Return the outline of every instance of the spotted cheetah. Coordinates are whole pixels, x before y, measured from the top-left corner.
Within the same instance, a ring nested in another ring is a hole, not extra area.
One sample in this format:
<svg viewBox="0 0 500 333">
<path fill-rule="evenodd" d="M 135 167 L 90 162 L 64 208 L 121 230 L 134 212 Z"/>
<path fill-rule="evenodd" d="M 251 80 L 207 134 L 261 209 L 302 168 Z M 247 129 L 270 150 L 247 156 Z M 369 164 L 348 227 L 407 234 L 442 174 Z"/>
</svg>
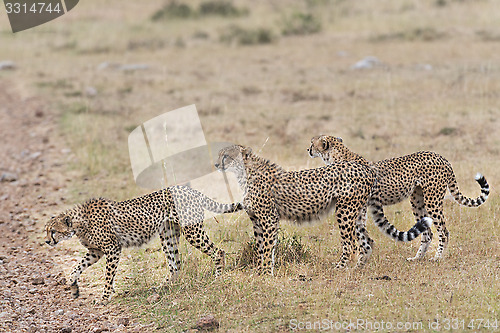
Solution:
<svg viewBox="0 0 500 333">
<path fill-rule="evenodd" d="M 216 247 L 203 229 L 204 209 L 217 213 L 228 213 L 243 209 L 240 203 L 224 204 L 218 203 L 195 190 L 185 186 L 173 186 L 165 189 L 126 201 L 117 201 L 101 198 L 91 199 L 51 218 L 45 226 L 47 244 L 54 246 L 61 241 L 76 235 L 83 246 L 87 248 L 88 252 L 81 261 L 73 270 L 70 276 L 69 283 L 74 298 L 79 296 L 78 278 L 84 270 L 99 260 L 102 256 L 106 254 L 106 274 L 103 303 L 107 302 L 113 292 L 113 282 L 122 248 L 140 246 L 147 243 L 158 233 L 161 240 L 163 251 L 168 259 L 170 272 L 172 280 L 176 278 L 180 264 L 180 258 L 178 250 L 178 244 L 181 231 L 189 243 L 214 259 L 217 275 L 221 274 L 224 264 L 224 251 Z"/>
<path fill-rule="evenodd" d="M 489 186 L 484 176 L 478 173 L 475 178 L 481 188 L 481 194 L 475 199 L 464 197 L 458 189 L 456 178 L 451 165 L 444 157 L 434 152 L 422 151 L 399 157 L 372 162 L 353 152 L 344 145 L 342 139 L 337 137 L 321 135 L 312 138 L 308 152 L 311 158 L 321 157 L 325 164 L 334 164 L 340 161 L 354 161 L 368 165 L 374 168 L 378 175 L 378 181 L 380 185 L 380 198 L 382 205 L 391 205 L 402 201 L 409 197 L 414 215 L 418 221 L 424 216 L 432 217 L 439 236 L 439 244 L 433 260 L 441 259 L 448 243 L 449 233 L 445 225 L 443 210 L 443 201 L 447 188 L 457 203 L 470 207 L 478 207 L 485 202 L 489 194 Z M 432 232 L 429 228 L 422 235 L 421 243 L 416 256 L 407 260 L 415 260 L 423 258 L 427 251 L 432 240 Z M 362 215 L 366 221 L 366 212 Z"/>
<path fill-rule="evenodd" d="M 260 157 L 253 153 L 251 148 L 238 145 L 233 145 L 220 150 L 215 166 L 220 172 L 233 171 L 243 192 L 243 206 L 252 222 L 259 253 L 259 266 L 263 272 L 273 274 L 277 230 L 280 217 L 299 223 L 315 219 L 334 210 L 339 227 L 342 241 L 342 254 L 336 268 L 344 268 L 349 258 L 358 250 L 357 240 L 361 241 L 360 255 L 356 266 L 362 266 L 371 254 L 371 246 L 373 242 L 368 236 L 364 227 L 357 231 L 356 220 L 362 209 L 368 204 L 378 226 L 390 237 L 399 241 L 410 241 L 428 228 L 432 222 L 427 218 L 423 219 L 407 232 L 403 233 L 395 229 L 384 216 L 382 207 L 373 192 L 377 191 L 375 171 L 365 165 L 354 162 L 340 162 L 320 168 L 295 171 L 286 171 L 278 165 Z M 366 238 L 355 237 L 355 232 L 361 232 Z"/>
</svg>

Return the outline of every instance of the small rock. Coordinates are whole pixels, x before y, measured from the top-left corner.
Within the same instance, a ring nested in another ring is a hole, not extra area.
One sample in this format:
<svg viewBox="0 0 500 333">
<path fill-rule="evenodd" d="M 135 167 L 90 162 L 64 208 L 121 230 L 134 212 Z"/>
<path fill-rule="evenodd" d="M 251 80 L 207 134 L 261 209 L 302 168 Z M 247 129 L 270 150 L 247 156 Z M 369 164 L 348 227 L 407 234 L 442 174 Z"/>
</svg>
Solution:
<svg viewBox="0 0 500 333">
<path fill-rule="evenodd" d="M 0 177 L 0 181 L 5 182 L 13 182 L 18 180 L 18 175 L 14 173 L 7 172 L 3 172 Z"/>
<path fill-rule="evenodd" d="M 97 89 L 93 87 L 90 86 L 85 89 L 85 95 L 88 97 L 93 97 L 97 95 Z"/>
<path fill-rule="evenodd" d="M 29 289 L 28 292 L 32 294 L 34 294 L 38 291 L 37 290 L 36 288 L 31 288 L 33 289 Z"/>
<path fill-rule="evenodd" d="M 67 154 L 71 153 L 71 149 L 67 148 L 63 148 L 65 149 L 61 149 L 61 153 L 63 154 Z"/>
<path fill-rule="evenodd" d="M 45 282 L 43 278 L 41 277 L 36 277 L 38 278 L 34 278 L 32 281 L 32 284 L 35 285 L 41 285 L 45 284 Z"/>
<path fill-rule="evenodd" d="M 70 327 L 65 327 L 61 328 L 59 332 L 62 333 L 70 333 L 72 332 L 72 328 Z"/>
<path fill-rule="evenodd" d="M 156 293 L 154 294 L 153 294 L 147 298 L 147 302 L 151 304 L 152 303 L 156 303 L 160 299 L 160 295 Z"/>
<path fill-rule="evenodd" d="M 416 67 L 417 70 L 431 71 L 433 70 L 433 66 L 429 64 L 418 64 Z"/>
<path fill-rule="evenodd" d="M 54 314 L 55 315 L 57 316 L 62 315 L 64 314 L 64 310 L 63 309 L 59 309 L 55 311 Z"/>
<path fill-rule="evenodd" d="M 117 325 L 120 326 L 120 325 L 127 326 L 129 325 L 130 319 L 127 317 L 122 317 L 117 320 Z"/>
<path fill-rule="evenodd" d="M 388 281 L 392 280 L 392 278 L 386 275 L 383 276 L 371 278 L 373 280 L 383 280 Z"/>
<path fill-rule="evenodd" d="M 193 328 L 196 329 L 204 331 L 216 330 L 215 329 L 219 328 L 219 323 L 215 318 L 213 315 L 209 314 L 199 319 L 196 324 Z"/>
<path fill-rule="evenodd" d="M 373 56 L 368 56 L 363 59 L 355 63 L 351 68 L 354 69 L 370 69 L 375 67 L 376 66 L 381 65 L 381 63 L 379 59 Z"/>
<path fill-rule="evenodd" d="M 43 152 L 38 151 L 36 152 L 35 152 L 29 155 L 30 158 L 32 159 L 36 159 L 43 154 L 41 153 Z"/>
<path fill-rule="evenodd" d="M 1 61 L 0 64 L 0 70 L 12 70 L 16 68 L 16 64 L 12 61 Z"/>
<path fill-rule="evenodd" d="M 123 65 L 119 67 L 119 70 L 124 71 L 129 71 L 144 70 L 149 69 L 150 66 L 146 64 L 130 64 L 126 65 Z"/>
<path fill-rule="evenodd" d="M 118 64 L 114 63 L 106 62 L 102 62 L 97 66 L 97 70 L 103 70 L 109 68 L 115 68 L 119 66 Z"/>
</svg>

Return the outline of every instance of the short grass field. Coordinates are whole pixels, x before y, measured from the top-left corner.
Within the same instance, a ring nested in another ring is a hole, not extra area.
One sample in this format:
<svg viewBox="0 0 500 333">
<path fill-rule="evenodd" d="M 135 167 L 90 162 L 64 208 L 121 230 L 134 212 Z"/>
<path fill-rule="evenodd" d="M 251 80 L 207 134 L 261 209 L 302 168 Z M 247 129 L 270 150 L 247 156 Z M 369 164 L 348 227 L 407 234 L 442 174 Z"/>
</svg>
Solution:
<svg viewBox="0 0 500 333">
<path fill-rule="evenodd" d="M 473 175 L 481 171 L 491 186 L 491 197 L 480 208 L 466 208 L 447 198 L 443 209 L 451 240 L 442 262 L 430 262 L 437 244 L 437 233 L 426 259 L 414 263 L 405 260 L 416 254 L 420 241 L 398 245 L 379 233 L 369 218 L 368 229 L 375 242 L 374 253 L 364 269 L 334 270 L 341 248 L 338 228 L 333 217 L 303 227 L 282 221 L 276 276 L 259 276 L 247 254 L 253 237 L 251 222 L 244 211 L 205 221 L 210 237 L 228 253 L 225 273 L 216 279 L 212 260 L 181 240 L 183 265 L 179 279 L 167 289 L 160 288 L 168 270 L 158 239 L 144 248 L 124 250 L 115 283 L 117 294 L 111 301 L 161 332 L 182 332 L 193 328 L 199 318 L 211 313 L 220 324 L 220 332 L 347 331 L 491 331 L 498 330 L 500 306 L 500 256 L 499 237 L 500 199 L 497 186 L 500 181 L 500 9 L 497 0 L 414 0 L 346 1 L 340 0 L 234 1 L 221 4 L 207 1 L 107 1 L 85 0 L 65 16 L 37 28 L 15 34 L 10 33 L 5 12 L 0 12 L 0 60 L 15 60 L 17 67 L 14 71 L 0 71 L 0 78 L 15 81 L 20 91 L 41 96 L 58 115 L 59 132 L 53 135 L 71 149 L 71 161 L 67 166 L 72 204 L 97 196 L 121 200 L 147 193 L 135 184 L 128 155 L 127 136 L 135 127 L 160 114 L 195 103 L 208 142 L 233 142 L 252 147 L 258 153 L 290 170 L 322 166 L 322 161 L 309 159 L 306 150 L 313 135 L 328 134 L 342 137 L 347 146 L 373 161 L 423 150 L 439 152 L 452 163 L 461 192 L 472 198 L 481 193 Z M 81 291 L 89 303 L 101 295 L 104 281 L 104 260 L 81 275 Z M 415 224 L 408 201 L 385 208 L 386 217 L 402 231 Z M 353 65 L 369 56 L 378 58 L 370 68 L 355 69 Z M 75 240 L 61 244 L 83 255 L 83 248 Z M 154 293 L 161 295 L 153 302 L 147 300 Z M 122 65 L 142 65 L 128 71 Z M 54 207 L 54 212 L 70 207 Z"/>
</svg>

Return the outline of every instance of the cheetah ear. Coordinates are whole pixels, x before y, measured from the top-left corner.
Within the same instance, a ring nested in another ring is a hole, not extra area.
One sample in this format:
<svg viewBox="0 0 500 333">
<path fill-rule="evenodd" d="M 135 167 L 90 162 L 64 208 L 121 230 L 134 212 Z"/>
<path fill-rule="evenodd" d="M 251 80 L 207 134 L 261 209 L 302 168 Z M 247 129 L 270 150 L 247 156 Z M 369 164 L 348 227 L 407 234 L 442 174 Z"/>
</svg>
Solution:
<svg viewBox="0 0 500 333">
<path fill-rule="evenodd" d="M 243 150 L 242 148 L 241 152 L 244 158 L 248 157 L 252 152 L 252 148 L 248 147 L 243 147 Z"/>
<path fill-rule="evenodd" d="M 330 147 L 330 145 L 328 141 L 324 136 L 322 139 L 322 149 L 324 150 L 328 150 Z"/>
<path fill-rule="evenodd" d="M 63 222 L 64 220 L 64 222 L 68 227 L 72 227 L 72 222 L 70 217 L 69 216 L 65 216 Z"/>
<path fill-rule="evenodd" d="M 336 137 L 337 140 L 341 143 L 343 143 L 343 139 L 340 137 Z"/>
</svg>

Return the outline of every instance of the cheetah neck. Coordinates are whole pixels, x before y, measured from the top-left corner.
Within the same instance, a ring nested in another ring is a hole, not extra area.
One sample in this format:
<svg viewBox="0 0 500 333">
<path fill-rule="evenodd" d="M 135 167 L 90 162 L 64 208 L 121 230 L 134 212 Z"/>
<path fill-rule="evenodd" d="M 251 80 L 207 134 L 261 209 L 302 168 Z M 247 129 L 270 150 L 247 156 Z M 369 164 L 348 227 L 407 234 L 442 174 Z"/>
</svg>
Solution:
<svg viewBox="0 0 500 333">
<path fill-rule="evenodd" d="M 344 161 L 353 161 L 361 163 L 370 163 L 365 158 L 358 154 L 352 151 L 346 147 L 342 146 L 337 150 L 341 160 Z"/>
<path fill-rule="evenodd" d="M 263 158 L 256 155 L 250 155 L 245 161 L 245 170 L 247 174 L 248 179 L 254 178 L 255 176 L 264 174 L 268 177 L 272 177 L 273 178 L 285 172 L 286 172 L 282 167 L 268 160 Z"/>
</svg>

